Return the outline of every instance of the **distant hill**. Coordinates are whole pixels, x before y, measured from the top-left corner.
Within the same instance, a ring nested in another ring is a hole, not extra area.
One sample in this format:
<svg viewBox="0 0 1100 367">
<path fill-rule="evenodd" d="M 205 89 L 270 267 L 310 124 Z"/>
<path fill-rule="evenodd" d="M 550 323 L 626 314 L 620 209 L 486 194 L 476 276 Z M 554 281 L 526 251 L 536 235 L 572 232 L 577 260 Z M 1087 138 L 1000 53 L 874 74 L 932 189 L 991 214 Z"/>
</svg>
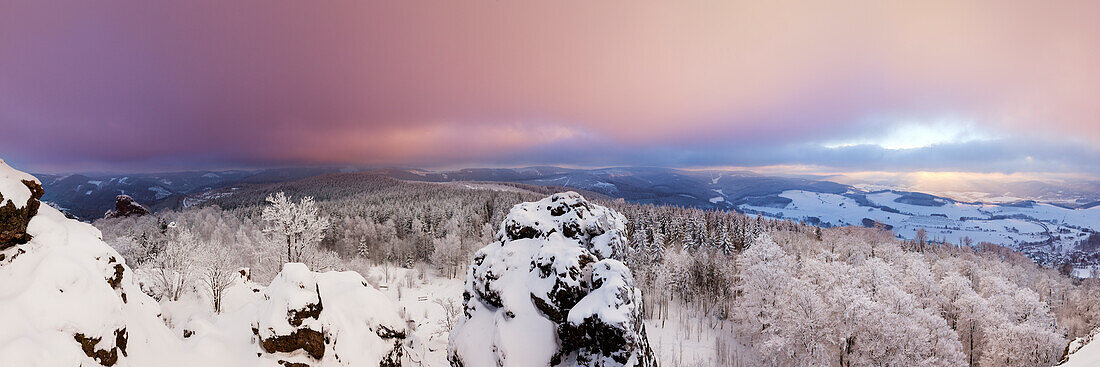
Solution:
<svg viewBox="0 0 1100 367">
<path fill-rule="evenodd" d="M 118 175 L 38 175 L 46 191 L 44 199 L 85 220 L 97 219 L 114 206 L 116 196 L 126 194 L 153 210 L 215 204 L 228 207 L 261 203 L 268 193 L 283 191 L 293 195 L 314 195 L 319 199 L 369 192 L 381 185 L 395 185 L 403 181 L 468 186 L 497 190 L 516 190 L 544 194 L 573 189 L 594 200 L 621 199 L 632 203 L 679 206 L 713 210 L 727 210 L 806 222 L 824 226 L 877 225 L 890 228 L 901 237 L 913 239 L 922 228 L 928 239 L 960 243 L 962 238 L 1008 246 L 1026 253 L 1040 263 L 1049 264 L 1065 257 L 1081 258 L 1079 243 L 1100 229 L 1100 206 L 1093 202 L 1070 204 L 1024 200 L 996 203 L 969 202 L 925 193 L 896 190 L 867 190 L 834 182 L 805 178 L 766 176 L 744 171 L 691 170 L 645 167 L 619 167 L 595 169 L 577 169 L 541 166 L 520 168 L 475 168 L 446 171 L 393 168 L 351 170 L 338 168 L 273 169 L 249 171 L 211 171 Z M 1075 261 L 1081 265 L 1094 261 Z"/>
<path fill-rule="evenodd" d="M 128 195 L 141 204 L 153 210 L 180 207 L 180 200 L 187 195 L 235 185 L 280 182 L 295 180 L 327 173 L 338 172 L 340 168 L 283 168 L 246 171 L 242 170 L 123 174 L 79 174 L 63 175 L 35 174 L 42 182 L 46 192 L 42 200 L 50 203 L 83 220 L 101 219 L 106 211 L 114 208 L 117 195 Z"/>
</svg>

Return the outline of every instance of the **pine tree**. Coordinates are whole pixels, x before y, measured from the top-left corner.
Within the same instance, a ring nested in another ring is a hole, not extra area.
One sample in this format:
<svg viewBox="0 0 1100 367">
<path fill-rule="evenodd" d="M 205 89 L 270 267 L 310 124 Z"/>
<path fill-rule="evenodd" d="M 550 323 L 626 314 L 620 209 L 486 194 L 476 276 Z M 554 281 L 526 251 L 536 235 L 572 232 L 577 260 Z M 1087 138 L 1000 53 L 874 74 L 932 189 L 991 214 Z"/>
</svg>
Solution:
<svg viewBox="0 0 1100 367">
<path fill-rule="evenodd" d="M 369 250 L 367 246 L 367 242 L 365 237 L 360 238 L 358 244 L 356 248 L 356 253 L 359 258 L 366 258 L 369 254 Z"/>
</svg>

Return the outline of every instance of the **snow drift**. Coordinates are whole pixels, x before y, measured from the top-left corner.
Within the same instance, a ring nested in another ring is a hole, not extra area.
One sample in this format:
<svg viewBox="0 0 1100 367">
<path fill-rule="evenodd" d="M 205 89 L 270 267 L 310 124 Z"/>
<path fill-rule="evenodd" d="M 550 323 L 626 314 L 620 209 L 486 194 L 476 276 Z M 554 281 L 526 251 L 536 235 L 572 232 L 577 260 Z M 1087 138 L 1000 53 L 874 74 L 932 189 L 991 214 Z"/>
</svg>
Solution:
<svg viewBox="0 0 1100 367">
<path fill-rule="evenodd" d="M 0 192 L 6 207 L 35 210 L 21 212 L 26 215 L 25 241 L 12 241 L 0 248 L 0 315 L 4 315 L 4 323 L 0 330 L 0 366 L 156 365 L 162 351 L 178 350 L 179 342 L 159 319 L 160 306 L 141 291 L 133 281 L 131 271 L 117 252 L 101 240 L 100 232 L 91 225 L 68 219 L 59 211 L 38 201 L 42 194 L 38 181 L 26 174 L 14 170 L 0 160 Z M 2 215 L 5 229 L 18 227 L 19 215 Z"/>
<path fill-rule="evenodd" d="M 467 272 L 464 294 L 464 316 L 452 331 L 448 358 L 453 366 L 654 366 L 655 362 L 647 340 L 642 317 L 642 297 L 628 268 L 619 260 L 626 250 L 624 217 L 611 209 L 589 203 L 576 192 L 556 194 L 539 201 L 515 205 L 505 219 L 494 242 L 479 250 Z"/>
</svg>

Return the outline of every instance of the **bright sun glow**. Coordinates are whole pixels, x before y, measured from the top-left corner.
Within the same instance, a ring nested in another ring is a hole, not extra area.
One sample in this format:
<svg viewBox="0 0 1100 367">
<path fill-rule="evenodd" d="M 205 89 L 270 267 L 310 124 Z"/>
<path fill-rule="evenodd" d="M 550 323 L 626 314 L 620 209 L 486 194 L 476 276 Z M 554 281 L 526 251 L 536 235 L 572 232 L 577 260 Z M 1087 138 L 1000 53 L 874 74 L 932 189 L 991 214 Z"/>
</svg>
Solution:
<svg viewBox="0 0 1100 367">
<path fill-rule="evenodd" d="M 980 130 L 971 122 L 952 119 L 942 119 L 930 122 L 917 122 L 909 121 L 895 124 L 886 128 L 881 134 L 848 140 L 827 142 L 823 146 L 833 149 L 861 145 L 876 145 L 886 149 L 898 150 L 923 148 L 939 144 L 964 143 L 968 142 L 990 140 L 996 138 L 994 135 Z"/>
</svg>

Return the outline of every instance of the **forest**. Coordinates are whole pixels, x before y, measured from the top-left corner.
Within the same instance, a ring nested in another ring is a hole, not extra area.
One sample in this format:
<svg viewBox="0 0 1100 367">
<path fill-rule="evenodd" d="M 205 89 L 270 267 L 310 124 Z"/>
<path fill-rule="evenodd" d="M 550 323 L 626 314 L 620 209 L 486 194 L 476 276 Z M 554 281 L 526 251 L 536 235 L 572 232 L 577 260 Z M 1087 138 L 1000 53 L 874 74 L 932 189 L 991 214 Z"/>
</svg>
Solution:
<svg viewBox="0 0 1100 367">
<path fill-rule="evenodd" d="M 624 258 L 644 296 L 645 316 L 651 335 L 665 335 L 680 342 L 653 346 L 662 365 L 887 366 L 1049 366 L 1058 362 L 1071 339 L 1088 334 L 1100 321 L 1100 287 L 1095 279 L 1073 279 L 1050 268 L 1040 267 L 1021 254 L 993 244 L 959 244 L 899 239 L 883 228 L 821 228 L 809 224 L 747 216 L 733 212 L 635 204 L 595 196 L 594 201 L 625 215 L 630 249 Z M 554 189 L 483 183 L 416 183 L 375 176 L 337 174 L 280 184 L 243 187 L 181 210 L 164 211 L 148 216 L 96 220 L 106 242 L 119 251 L 144 280 L 141 288 L 161 301 L 177 299 L 186 288 L 209 293 L 212 312 L 219 312 L 219 287 L 224 290 L 227 274 L 247 266 L 256 282 L 267 284 L 287 261 L 302 261 L 314 270 L 356 270 L 373 283 L 387 283 L 391 268 L 421 279 L 463 278 L 476 250 L 496 240 L 499 224 L 514 204 L 538 200 Z M 684 347 L 685 340 L 704 348 Z"/>
</svg>

